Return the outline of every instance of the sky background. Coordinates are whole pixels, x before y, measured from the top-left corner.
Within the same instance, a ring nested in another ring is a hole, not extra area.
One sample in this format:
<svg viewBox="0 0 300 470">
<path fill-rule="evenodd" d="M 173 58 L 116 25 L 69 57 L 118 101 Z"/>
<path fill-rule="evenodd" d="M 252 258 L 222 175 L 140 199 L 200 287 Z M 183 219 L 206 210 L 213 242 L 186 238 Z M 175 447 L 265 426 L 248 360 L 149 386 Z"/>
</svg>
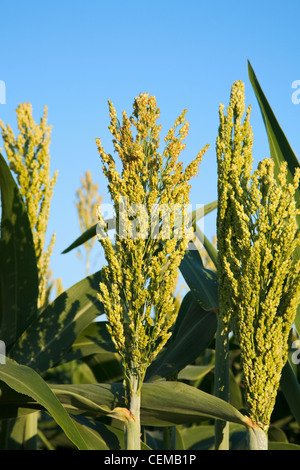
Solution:
<svg viewBox="0 0 300 470">
<path fill-rule="evenodd" d="M 247 64 L 249 60 L 276 116 L 296 154 L 300 152 L 300 105 L 292 103 L 292 83 L 300 78 L 300 0 L 239 2 L 235 1 L 158 0 L 146 1 L 69 0 L 44 2 L 30 0 L 26 1 L 2 2 L 0 10 L 1 34 L 0 79 L 6 83 L 6 104 L 0 104 L 0 118 L 16 130 L 16 109 L 19 103 L 28 102 L 32 103 L 34 120 L 39 122 L 44 106 L 48 105 L 48 124 L 53 125 L 51 145 L 51 174 L 60 170 L 53 195 L 48 230 L 48 240 L 55 230 L 57 236 L 51 263 L 55 278 L 61 276 L 65 289 L 86 276 L 84 262 L 79 260 L 75 251 L 62 255 L 62 251 L 81 234 L 75 206 L 75 194 L 85 170 L 91 171 L 105 202 L 110 203 L 95 142 L 95 137 L 100 137 L 107 153 L 112 150 L 107 99 L 112 100 L 119 115 L 124 110 L 131 115 L 133 99 L 142 91 L 155 95 L 161 113 L 162 139 L 183 109 L 188 109 L 187 119 L 190 123 L 190 129 L 182 159 L 187 165 L 207 142 L 210 146 L 201 164 L 198 177 L 192 180 L 191 205 L 210 203 L 217 198 L 217 182 L 215 144 L 218 128 L 218 109 L 220 103 L 228 104 L 231 86 L 236 79 L 245 82 L 246 105 L 252 104 L 251 121 L 254 133 L 254 167 L 261 158 L 269 156 L 269 147 L 261 115 L 248 77 Z M 98 243 L 93 251 L 92 273 L 100 268 L 104 262 L 101 247 Z M 211 240 L 216 231 L 215 212 L 205 218 L 205 233 Z"/>
</svg>

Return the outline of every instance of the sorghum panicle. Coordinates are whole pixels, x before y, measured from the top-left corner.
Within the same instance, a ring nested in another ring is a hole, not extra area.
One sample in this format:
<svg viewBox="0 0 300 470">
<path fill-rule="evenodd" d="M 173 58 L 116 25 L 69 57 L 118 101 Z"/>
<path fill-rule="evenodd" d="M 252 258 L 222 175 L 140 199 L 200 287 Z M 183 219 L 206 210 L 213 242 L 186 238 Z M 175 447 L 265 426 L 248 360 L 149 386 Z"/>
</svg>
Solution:
<svg viewBox="0 0 300 470">
<path fill-rule="evenodd" d="M 100 139 L 95 139 L 103 164 L 103 171 L 108 181 L 108 189 L 116 210 L 117 231 L 114 243 L 108 236 L 104 237 L 106 226 L 99 207 L 99 220 L 98 229 L 102 234 L 99 239 L 104 249 L 107 265 L 102 270 L 102 279 L 99 297 L 104 306 L 108 321 L 108 328 L 117 350 L 121 355 L 126 373 L 133 370 L 138 371 L 142 379 L 146 369 L 166 343 L 171 334 L 170 329 L 176 319 L 176 308 L 174 293 L 179 265 L 187 247 L 189 235 L 183 231 L 183 237 L 163 237 L 162 222 L 160 223 L 157 237 L 151 236 L 150 225 L 154 207 L 156 216 L 160 209 L 178 207 L 181 211 L 189 202 L 189 180 L 197 173 L 199 164 L 206 149 L 201 150 L 193 162 L 184 171 L 182 162 L 178 162 L 178 158 L 185 145 L 184 140 L 188 131 L 188 124 L 185 119 L 185 110 L 177 120 L 165 139 L 165 147 L 163 153 L 159 153 L 159 136 L 161 128 L 156 122 L 159 117 L 159 110 L 154 96 L 142 93 L 134 100 L 133 113 L 129 119 L 124 111 L 122 125 L 119 122 L 113 105 L 109 100 L 109 106 L 111 121 L 109 128 L 113 136 L 113 143 L 122 165 L 121 174 L 117 170 L 117 166 L 113 157 L 104 151 Z M 170 214 L 171 227 L 174 227 L 175 215 L 171 209 Z M 124 218 L 121 208 L 127 205 L 128 217 Z"/>
<path fill-rule="evenodd" d="M 294 196 L 299 183 L 299 169 L 295 173 L 293 184 L 288 183 L 286 163 L 282 163 L 277 180 L 274 175 L 274 163 L 272 159 L 267 158 L 260 162 L 256 170 L 251 177 L 253 135 L 249 123 L 250 107 L 243 122 L 242 118 L 244 111 L 244 84 L 239 81 L 233 84 L 229 107 L 225 116 L 223 106 L 220 107 L 220 126 L 217 144 L 218 180 L 218 194 L 219 200 L 217 224 L 219 294 L 220 292 L 220 314 L 228 326 L 232 320 L 234 330 L 239 341 L 244 375 L 245 395 L 250 418 L 266 431 L 269 425 L 272 411 L 274 406 L 282 369 L 287 359 L 288 347 L 288 338 L 295 316 L 300 294 L 300 262 L 294 259 L 293 254 L 299 243 L 299 232 L 296 220 L 297 210 Z"/>
</svg>

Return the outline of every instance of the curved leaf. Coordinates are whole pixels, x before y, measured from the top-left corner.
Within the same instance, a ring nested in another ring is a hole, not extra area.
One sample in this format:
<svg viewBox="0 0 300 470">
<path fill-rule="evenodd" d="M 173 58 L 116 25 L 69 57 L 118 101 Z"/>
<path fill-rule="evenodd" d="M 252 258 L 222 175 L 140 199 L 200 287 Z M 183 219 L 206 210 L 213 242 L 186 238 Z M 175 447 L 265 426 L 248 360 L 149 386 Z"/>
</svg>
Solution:
<svg viewBox="0 0 300 470">
<path fill-rule="evenodd" d="M 216 269 L 217 267 L 217 262 L 218 254 L 217 250 L 202 232 L 198 226 L 196 228 L 196 234 L 200 240 L 203 240 L 203 245 L 207 252 L 215 267 Z"/>
<path fill-rule="evenodd" d="M 295 171 L 300 165 L 296 155 L 278 122 L 272 109 L 260 85 L 252 67 L 248 60 L 248 72 L 250 81 L 259 104 L 263 119 L 266 128 L 269 144 L 271 156 L 275 164 L 275 174 L 278 174 L 279 169 L 282 162 L 287 162 L 288 170 L 288 178 L 289 182 L 292 182 Z M 297 311 L 295 324 L 298 334 L 300 334 L 300 306 L 299 304 Z M 299 187 L 295 194 L 298 207 L 300 207 L 300 190 Z M 298 246 L 295 251 L 295 255 L 296 259 L 300 259 L 300 247 Z M 300 228 L 300 215 L 297 215 L 297 223 Z"/>
<path fill-rule="evenodd" d="M 248 60 L 248 70 L 249 78 L 258 102 L 266 129 L 268 137 L 271 156 L 275 163 L 275 170 L 277 174 L 281 163 L 286 161 L 288 166 L 290 183 L 292 182 L 295 169 L 299 167 L 299 162 L 293 150 L 277 120 L 273 111 L 260 85 L 252 67 Z M 298 190 L 297 198 L 300 202 L 300 193 Z"/>
<path fill-rule="evenodd" d="M 141 408 L 141 421 L 142 425 L 165 426 L 188 423 L 200 422 L 205 418 L 217 418 L 240 424 L 247 425 L 248 421 L 242 414 L 231 405 L 222 400 L 191 386 L 179 382 L 163 381 L 159 381 L 152 383 L 144 383 L 142 387 Z M 123 385 L 119 383 L 108 385 L 104 384 L 72 385 L 51 385 L 52 389 L 64 406 L 74 414 L 81 414 L 94 417 L 99 416 L 110 416 L 124 421 L 124 416 L 121 411 L 125 406 Z"/>
<path fill-rule="evenodd" d="M 221 419 L 249 427 L 249 419 L 228 403 L 210 394 L 183 383 L 170 381 L 157 381 L 152 383 L 146 383 L 142 385 L 141 408 L 141 424 L 152 426 L 166 426 L 202 422 L 204 418 L 212 418 Z M 50 384 L 49 386 L 66 410 L 75 416 L 99 417 L 106 416 L 114 418 L 120 421 L 126 421 L 126 413 L 123 383 L 114 383 L 112 384 L 68 384 L 62 385 Z M 16 396 L 11 404 L 16 406 L 18 403 L 24 409 L 26 405 L 24 398 Z M 30 394 L 24 388 L 22 393 Z M 33 405 L 29 401 L 28 406 Z"/>
<path fill-rule="evenodd" d="M 181 304 L 175 325 L 173 333 L 163 352 L 149 367 L 146 373 L 145 380 L 149 381 L 172 375 L 185 367 L 192 362 L 208 347 L 214 336 L 217 326 L 217 317 L 214 311 L 205 311 L 194 298 L 192 292 L 188 292 Z"/>
<path fill-rule="evenodd" d="M 288 360 L 282 370 L 282 374 L 280 384 L 283 393 L 292 413 L 298 424 L 300 427 L 300 385 L 294 372 Z"/>
<path fill-rule="evenodd" d="M 35 251 L 30 224 L 24 204 L 17 185 L 2 155 L 0 153 L 0 180 L 2 212 L 1 219 L 0 262 L 0 278 L 1 288 L 0 311 L 0 340 L 4 341 L 8 350 L 10 345 L 18 338 L 37 315 L 38 281 L 38 276 Z"/>
<path fill-rule="evenodd" d="M 113 410 L 116 408 L 125 408 L 124 389 L 122 383 L 116 383 L 114 384 L 78 384 L 64 385 L 58 384 L 50 385 L 52 390 L 66 409 L 74 415 L 81 415 L 90 417 L 113 416 L 122 421 L 123 420 L 123 416 L 117 413 L 113 414 Z"/>
<path fill-rule="evenodd" d="M 32 398 L 44 408 L 46 409 L 56 422 L 63 430 L 72 442 L 81 450 L 88 449 L 88 444 L 87 444 L 68 414 L 57 398 L 43 379 L 32 369 L 26 366 L 21 365 L 7 359 L 7 364 L 0 364 L 0 379 L 17 392 Z"/>
<path fill-rule="evenodd" d="M 179 372 L 178 376 L 178 380 L 182 380 L 195 381 L 201 380 L 207 374 L 211 371 L 213 370 L 214 366 L 212 365 L 206 365 L 201 366 L 195 365 L 189 365 Z"/>
<path fill-rule="evenodd" d="M 300 451 L 300 446 L 296 444 L 289 443 L 283 442 L 275 442 L 269 441 L 268 446 L 268 450 L 290 450 L 288 451 L 296 450 Z"/>
<path fill-rule="evenodd" d="M 70 245 L 61 253 L 65 254 L 78 247 L 85 243 L 87 241 L 96 236 L 96 232 L 97 224 L 94 225 L 88 229 L 81 235 Z M 108 219 L 110 220 L 106 223 L 110 222 L 115 224 L 115 220 L 113 219 Z"/>
<path fill-rule="evenodd" d="M 179 430 L 185 449 L 190 451 L 201 450 L 215 450 L 215 430 L 213 425 L 196 425 L 189 427 L 185 427 Z M 237 424 L 230 424 L 230 450 L 245 450 L 247 442 L 247 433 L 244 426 Z"/>
<path fill-rule="evenodd" d="M 201 257 L 198 250 L 188 250 L 180 264 L 180 270 L 188 286 L 193 293 L 195 298 L 204 310 L 218 310 L 218 281 L 216 273 L 208 269 L 204 268 Z"/>
<path fill-rule="evenodd" d="M 102 305 L 97 297 L 101 277 L 101 273 L 98 272 L 80 281 L 61 294 L 50 304 L 45 309 L 41 314 L 25 331 L 16 343 L 10 352 L 8 356 L 22 364 L 30 366 L 40 373 L 41 373 L 54 366 L 63 360 L 65 354 L 70 348 L 84 328 L 92 322 L 103 313 Z"/>
<path fill-rule="evenodd" d="M 78 417 L 72 419 L 74 425 L 85 439 L 87 443 L 88 441 L 89 450 L 109 450 L 109 447 L 107 443 L 107 437 L 106 437 L 109 433 L 104 424 L 96 422 L 96 421 L 88 419 L 82 417 Z"/>
<path fill-rule="evenodd" d="M 90 324 L 81 332 L 72 346 L 70 350 L 64 357 L 64 361 L 70 361 L 75 359 L 79 359 L 93 354 L 101 354 L 109 352 L 116 352 L 115 346 L 107 329 L 107 322 L 103 321 L 98 321 Z"/>
</svg>

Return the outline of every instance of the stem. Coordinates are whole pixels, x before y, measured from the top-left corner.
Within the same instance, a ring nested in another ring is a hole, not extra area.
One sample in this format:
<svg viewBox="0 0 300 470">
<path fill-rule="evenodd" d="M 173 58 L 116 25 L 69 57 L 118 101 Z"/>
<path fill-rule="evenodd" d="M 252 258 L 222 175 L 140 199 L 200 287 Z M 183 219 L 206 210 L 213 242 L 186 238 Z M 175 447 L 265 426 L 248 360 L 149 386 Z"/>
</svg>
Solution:
<svg viewBox="0 0 300 470">
<path fill-rule="evenodd" d="M 140 415 L 141 389 L 142 383 L 138 375 L 130 372 L 128 381 L 129 401 L 129 409 L 131 416 L 126 424 L 125 431 L 125 450 L 141 450 L 140 432 L 141 434 Z"/>
<path fill-rule="evenodd" d="M 248 430 L 248 442 L 249 450 L 268 450 L 268 440 L 267 433 L 257 425 L 255 423 L 254 426 Z"/>
<path fill-rule="evenodd" d="M 229 401 L 229 350 L 228 327 L 219 316 L 216 337 L 215 369 L 215 396 L 222 399 L 227 402 Z M 215 450 L 229 450 L 229 422 L 219 420 L 215 420 Z"/>
</svg>

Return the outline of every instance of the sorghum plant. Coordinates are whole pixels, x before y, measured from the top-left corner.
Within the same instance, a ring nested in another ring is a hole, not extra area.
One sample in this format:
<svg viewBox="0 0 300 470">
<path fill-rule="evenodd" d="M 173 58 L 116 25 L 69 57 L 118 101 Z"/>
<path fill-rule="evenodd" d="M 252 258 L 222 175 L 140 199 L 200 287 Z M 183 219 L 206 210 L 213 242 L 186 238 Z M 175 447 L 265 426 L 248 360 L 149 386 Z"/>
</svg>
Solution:
<svg viewBox="0 0 300 470">
<path fill-rule="evenodd" d="M 45 304 L 49 286 L 46 285 L 51 278 L 51 273 L 49 269 L 50 259 L 55 241 L 55 233 L 52 236 L 49 244 L 45 251 L 45 241 L 50 209 L 50 202 L 53 194 L 53 190 L 57 177 L 57 171 L 51 179 L 50 176 L 50 155 L 49 150 L 50 142 L 51 126 L 47 126 L 47 107 L 44 108 L 44 112 L 39 124 L 35 123 L 32 114 L 32 107 L 30 103 L 23 103 L 18 106 L 16 110 L 19 133 L 16 138 L 10 125 L 5 126 L 1 120 L 0 125 L 5 149 L 11 170 L 15 173 L 18 181 L 21 195 L 25 203 L 32 231 L 37 261 L 39 276 L 39 293 L 38 306 L 41 307 Z"/>
<path fill-rule="evenodd" d="M 294 259 L 293 254 L 300 241 L 299 232 L 296 221 L 297 210 L 294 196 L 299 184 L 300 171 L 296 170 L 293 184 L 287 182 L 287 168 L 285 163 L 281 165 L 277 180 L 274 175 L 274 161 L 267 158 L 260 162 L 256 171 L 251 176 L 252 166 L 252 149 L 253 137 L 249 122 L 250 108 L 248 108 L 244 121 L 242 121 L 245 108 L 243 83 L 239 81 L 233 84 L 229 106 L 225 115 L 223 106 L 220 107 L 220 126 L 217 144 L 218 180 L 218 205 L 217 232 L 219 257 L 218 264 L 220 316 L 227 330 L 231 321 L 241 349 L 241 358 L 244 377 L 245 397 L 248 415 L 259 431 L 262 449 L 267 447 L 267 434 L 283 367 L 286 363 L 288 351 L 288 340 L 299 300 L 300 288 L 300 262 Z"/>
<path fill-rule="evenodd" d="M 125 431 L 127 448 L 136 449 L 140 448 L 140 420 L 139 416 L 141 388 L 146 370 L 164 346 L 171 334 L 170 329 L 176 318 L 176 306 L 173 295 L 178 273 L 178 268 L 186 250 L 191 232 L 183 226 L 176 226 L 176 216 L 185 209 L 189 202 L 190 178 L 197 174 L 199 164 L 206 149 L 201 150 L 195 159 L 183 171 L 183 163 L 177 161 L 181 152 L 185 147 L 184 141 L 188 133 L 189 124 L 185 119 L 186 109 L 177 119 L 165 138 L 165 147 L 163 153 L 159 153 L 159 135 L 161 127 L 156 124 L 159 114 L 155 98 L 146 94 L 141 94 L 134 100 L 133 113 L 129 119 L 124 111 L 122 127 L 119 122 L 113 104 L 109 102 L 111 122 L 109 129 L 113 136 L 114 149 L 118 153 L 122 166 L 122 173 L 118 172 L 114 158 L 105 152 L 98 138 L 97 145 L 103 164 L 104 174 L 108 180 L 108 189 L 113 202 L 116 214 L 117 226 L 114 245 L 105 231 L 106 225 L 99 209 L 98 237 L 104 249 L 107 265 L 102 270 L 102 279 L 99 297 L 104 306 L 108 322 L 108 328 L 116 348 L 122 359 L 124 370 L 126 394 L 130 413 Z M 149 230 L 150 220 L 157 222 Z M 128 209 L 128 217 L 125 213 Z"/>
</svg>

